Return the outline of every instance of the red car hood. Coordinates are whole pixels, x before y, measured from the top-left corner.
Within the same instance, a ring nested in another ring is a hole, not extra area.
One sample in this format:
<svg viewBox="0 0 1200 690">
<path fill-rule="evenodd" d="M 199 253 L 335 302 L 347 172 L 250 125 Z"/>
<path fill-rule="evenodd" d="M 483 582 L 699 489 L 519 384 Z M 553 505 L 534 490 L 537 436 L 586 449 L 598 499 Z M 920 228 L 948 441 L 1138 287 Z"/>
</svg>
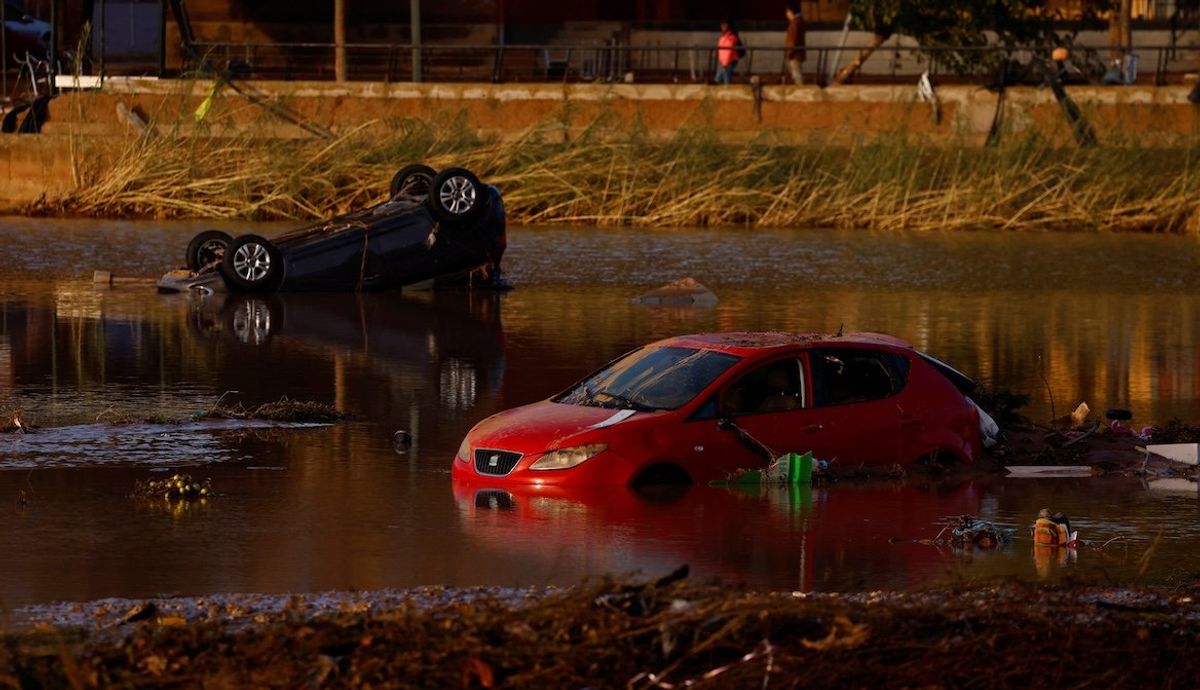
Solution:
<svg viewBox="0 0 1200 690">
<path fill-rule="evenodd" d="M 583 432 L 647 417 L 654 413 L 637 412 L 626 410 L 542 401 L 496 414 L 477 425 L 467 436 L 471 447 L 507 450 L 529 454 L 591 442 L 586 438 L 577 440 L 572 438 Z"/>
</svg>

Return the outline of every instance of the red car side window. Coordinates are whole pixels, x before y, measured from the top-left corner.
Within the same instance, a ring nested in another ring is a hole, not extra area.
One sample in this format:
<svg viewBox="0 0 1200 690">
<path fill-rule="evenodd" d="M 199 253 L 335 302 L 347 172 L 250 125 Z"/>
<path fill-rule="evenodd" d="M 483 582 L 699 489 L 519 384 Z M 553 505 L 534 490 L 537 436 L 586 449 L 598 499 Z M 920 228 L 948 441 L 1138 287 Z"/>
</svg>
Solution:
<svg viewBox="0 0 1200 690">
<path fill-rule="evenodd" d="M 768 363 L 746 374 L 726 390 L 722 398 L 722 413 L 732 416 L 785 412 L 805 407 L 804 369 L 800 359 L 790 358 Z"/>
<path fill-rule="evenodd" d="M 908 360 L 900 355 L 886 352 L 850 348 L 844 349 L 824 349 L 812 351 L 811 359 L 815 406 L 822 406 L 861 402 L 885 398 L 898 393 L 906 383 L 909 366 Z"/>
</svg>

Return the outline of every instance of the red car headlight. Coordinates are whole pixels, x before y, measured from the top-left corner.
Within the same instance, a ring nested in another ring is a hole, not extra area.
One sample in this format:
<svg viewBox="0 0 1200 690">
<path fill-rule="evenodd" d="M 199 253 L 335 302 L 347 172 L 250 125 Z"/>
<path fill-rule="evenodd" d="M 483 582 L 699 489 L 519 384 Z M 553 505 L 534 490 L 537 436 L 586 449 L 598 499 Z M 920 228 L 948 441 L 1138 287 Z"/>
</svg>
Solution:
<svg viewBox="0 0 1200 690">
<path fill-rule="evenodd" d="M 466 463 L 470 463 L 470 445 L 467 438 L 465 436 L 464 439 L 460 445 L 456 455 L 456 460 Z"/>
<path fill-rule="evenodd" d="M 607 449 L 607 444 L 588 444 L 588 445 L 548 451 L 530 466 L 530 470 L 556 470 L 567 469 L 577 466 Z"/>
</svg>

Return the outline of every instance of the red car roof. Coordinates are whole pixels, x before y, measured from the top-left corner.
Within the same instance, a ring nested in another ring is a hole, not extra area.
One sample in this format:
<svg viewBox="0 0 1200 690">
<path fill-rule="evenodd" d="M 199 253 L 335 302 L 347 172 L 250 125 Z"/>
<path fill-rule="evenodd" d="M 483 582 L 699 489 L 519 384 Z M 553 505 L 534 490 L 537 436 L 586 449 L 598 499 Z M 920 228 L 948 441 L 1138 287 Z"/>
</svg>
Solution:
<svg viewBox="0 0 1200 690">
<path fill-rule="evenodd" d="M 840 335 L 774 332 L 728 332 L 685 335 L 661 341 L 656 345 L 688 347 L 726 352 L 744 357 L 759 354 L 764 350 L 779 349 L 799 345 L 812 346 L 863 345 L 912 349 L 912 345 L 901 339 L 884 334 L 872 333 L 851 333 Z"/>
</svg>

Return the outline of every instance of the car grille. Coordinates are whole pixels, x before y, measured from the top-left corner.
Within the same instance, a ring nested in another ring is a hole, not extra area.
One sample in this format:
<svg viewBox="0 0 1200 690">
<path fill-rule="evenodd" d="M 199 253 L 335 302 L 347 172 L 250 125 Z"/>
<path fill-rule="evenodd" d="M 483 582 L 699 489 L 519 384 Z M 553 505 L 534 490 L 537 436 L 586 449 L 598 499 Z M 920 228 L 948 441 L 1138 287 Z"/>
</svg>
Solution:
<svg viewBox="0 0 1200 690">
<path fill-rule="evenodd" d="M 478 473 L 487 475 L 502 476 L 511 472 L 521 458 L 522 454 L 508 451 L 485 449 L 475 449 L 475 468 Z"/>
</svg>

